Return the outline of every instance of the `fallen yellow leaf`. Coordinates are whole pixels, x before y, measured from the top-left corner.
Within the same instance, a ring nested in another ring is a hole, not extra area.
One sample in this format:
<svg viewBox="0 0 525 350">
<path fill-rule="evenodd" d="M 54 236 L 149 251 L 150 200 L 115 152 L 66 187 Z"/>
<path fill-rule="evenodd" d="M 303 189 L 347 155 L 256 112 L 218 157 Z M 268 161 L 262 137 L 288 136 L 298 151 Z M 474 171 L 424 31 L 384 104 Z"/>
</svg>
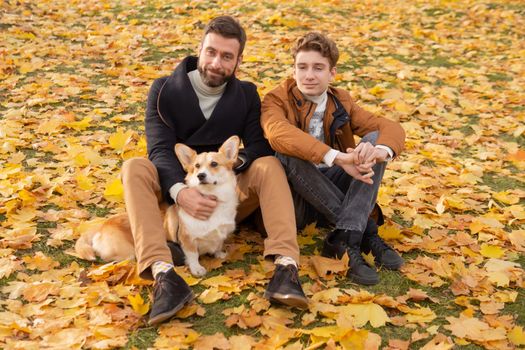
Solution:
<svg viewBox="0 0 525 350">
<path fill-rule="evenodd" d="M 143 300 L 142 296 L 138 293 L 133 296 L 134 295 L 128 295 L 128 299 L 134 311 L 135 311 L 141 315 L 145 315 L 149 310 L 150 306 L 149 301 L 148 303 L 144 303 L 144 298 Z"/>
</svg>

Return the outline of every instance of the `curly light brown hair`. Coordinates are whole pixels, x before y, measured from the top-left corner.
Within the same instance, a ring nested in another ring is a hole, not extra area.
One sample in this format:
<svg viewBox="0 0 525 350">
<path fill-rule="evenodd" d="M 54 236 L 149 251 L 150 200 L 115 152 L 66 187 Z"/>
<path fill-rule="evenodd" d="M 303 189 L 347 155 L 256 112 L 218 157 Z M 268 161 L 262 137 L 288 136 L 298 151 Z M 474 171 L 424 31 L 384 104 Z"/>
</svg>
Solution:
<svg viewBox="0 0 525 350">
<path fill-rule="evenodd" d="M 301 51 L 315 51 L 319 52 L 322 56 L 328 58 L 330 64 L 330 68 L 335 67 L 339 57 L 339 51 L 335 42 L 322 33 L 316 32 L 310 32 L 305 35 L 297 40 L 295 45 L 292 50 L 293 57 L 295 61 L 297 54 Z"/>
</svg>

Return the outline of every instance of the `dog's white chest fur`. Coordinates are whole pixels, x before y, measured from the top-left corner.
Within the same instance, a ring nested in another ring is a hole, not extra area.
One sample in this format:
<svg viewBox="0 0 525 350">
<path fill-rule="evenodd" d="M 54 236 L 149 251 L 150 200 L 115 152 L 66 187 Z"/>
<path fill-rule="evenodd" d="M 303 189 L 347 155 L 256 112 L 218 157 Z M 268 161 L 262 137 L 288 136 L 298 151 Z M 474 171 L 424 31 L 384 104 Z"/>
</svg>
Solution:
<svg viewBox="0 0 525 350">
<path fill-rule="evenodd" d="M 224 184 L 215 188 L 213 193 L 218 199 L 218 203 L 212 215 L 206 220 L 199 220 L 188 214 L 182 208 L 179 213 L 180 218 L 188 233 L 195 241 L 198 247 L 199 255 L 206 254 L 212 254 L 222 249 L 223 242 L 227 237 L 231 233 L 235 230 L 235 222 L 236 210 L 238 203 L 237 195 L 235 191 L 235 187 L 230 184 Z"/>
</svg>

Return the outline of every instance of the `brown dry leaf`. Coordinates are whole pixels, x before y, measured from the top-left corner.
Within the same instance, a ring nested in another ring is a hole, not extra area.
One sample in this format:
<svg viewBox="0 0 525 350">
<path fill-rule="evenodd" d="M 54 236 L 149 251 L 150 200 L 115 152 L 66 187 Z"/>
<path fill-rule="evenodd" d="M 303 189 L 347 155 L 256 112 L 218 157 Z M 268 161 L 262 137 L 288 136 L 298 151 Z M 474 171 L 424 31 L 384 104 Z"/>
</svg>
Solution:
<svg viewBox="0 0 525 350">
<path fill-rule="evenodd" d="M 454 342 L 448 337 L 440 333 L 438 333 L 433 339 L 420 349 L 423 350 L 449 350 L 454 348 Z"/>
<path fill-rule="evenodd" d="M 226 339 L 224 335 L 220 333 L 215 333 L 214 335 L 202 336 L 192 345 L 195 350 L 214 350 L 212 349 L 226 350 L 231 348 L 230 342 Z"/>
<path fill-rule="evenodd" d="M 35 270 L 46 271 L 54 268 L 59 266 L 60 264 L 52 258 L 45 255 L 41 252 L 37 252 L 34 256 L 25 256 L 22 258 L 27 268 L 31 270 Z"/>
<path fill-rule="evenodd" d="M 406 303 L 407 300 L 413 300 L 417 302 L 422 301 L 426 299 L 428 299 L 435 303 L 439 302 L 438 301 L 437 299 L 430 297 L 427 293 L 422 290 L 410 288 L 406 295 L 402 296 L 396 298 L 396 300 L 402 303 Z"/>
<path fill-rule="evenodd" d="M 313 266 L 319 277 L 324 278 L 331 272 L 334 273 L 345 273 L 348 269 L 348 265 L 349 259 L 346 253 L 341 260 L 327 258 L 320 256 L 315 256 L 311 257 L 310 261 Z"/>
<path fill-rule="evenodd" d="M 0 258 L 0 279 L 5 277 L 9 277 L 14 272 L 22 269 L 22 262 L 18 260 L 17 260 L 15 256 L 8 256 L 10 257 Z"/>
<path fill-rule="evenodd" d="M 231 350 L 251 350 L 254 345 L 255 345 L 256 341 L 255 339 L 247 335 L 235 335 L 237 336 L 232 336 L 228 339 L 230 343 L 231 347 Z"/>
<path fill-rule="evenodd" d="M 253 328 L 260 326 L 262 322 L 261 316 L 257 315 L 256 311 L 252 309 L 248 310 L 243 310 L 238 314 L 232 314 L 227 318 L 225 322 L 227 326 L 231 328 L 234 325 L 236 325 L 242 329 Z"/>
<path fill-rule="evenodd" d="M 480 309 L 482 313 L 486 315 L 491 314 L 496 314 L 498 313 L 504 308 L 505 304 L 492 301 L 489 301 L 485 302 L 481 302 L 480 305 Z"/>
<path fill-rule="evenodd" d="M 60 291 L 60 284 L 56 283 L 48 282 L 36 282 L 31 284 L 26 285 L 23 294 L 24 299 L 29 302 L 40 302 L 45 300 L 51 295 L 57 295 Z"/>
<path fill-rule="evenodd" d="M 508 235 L 510 240 L 513 245 L 518 251 L 525 252 L 525 230 L 514 230 Z"/>
<path fill-rule="evenodd" d="M 195 303 L 186 306 L 176 313 L 175 316 L 179 318 L 184 319 L 194 315 L 201 316 L 201 317 L 205 315 L 206 311 L 204 308 L 199 305 Z"/>
<path fill-rule="evenodd" d="M 416 329 L 411 335 L 410 342 L 411 340 L 411 343 L 417 342 L 417 341 L 428 338 L 430 335 L 431 334 L 424 332 L 426 333 L 419 333 L 418 329 L 417 331 Z"/>
<path fill-rule="evenodd" d="M 215 303 L 217 301 L 221 299 L 225 296 L 225 293 L 220 291 L 217 288 L 213 287 L 203 291 L 199 296 L 198 298 L 202 303 L 207 304 Z"/>
<path fill-rule="evenodd" d="M 388 342 L 388 347 L 385 348 L 385 350 L 408 350 L 409 344 L 410 346 L 410 341 L 406 341 L 398 339 L 390 339 Z"/>
<path fill-rule="evenodd" d="M 459 318 L 451 317 L 446 318 L 450 325 L 445 325 L 444 328 L 450 330 L 454 336 L 482 343 L 493 341 L 506 340 L 506 331 L 502 328 L 492 328 L 486 323 L 479 320 L 480 319 L 461 317 Z"/>
</svg>

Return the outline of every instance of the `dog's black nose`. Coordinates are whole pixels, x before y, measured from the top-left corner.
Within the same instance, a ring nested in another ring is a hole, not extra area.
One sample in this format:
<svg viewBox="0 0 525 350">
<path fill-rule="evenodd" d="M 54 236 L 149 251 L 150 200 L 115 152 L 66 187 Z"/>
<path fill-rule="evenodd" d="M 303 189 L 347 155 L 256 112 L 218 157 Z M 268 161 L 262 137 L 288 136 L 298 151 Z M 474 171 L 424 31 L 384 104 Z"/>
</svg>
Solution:
<svg viewBox="0 0 525 350">
<path fill-rule="evenodd" d="M 200 181 L 202 181 L 206 178 L 206 174 L 204 173 L 199 173 L 198 172 L 197 177 Z"/>
</svg>

